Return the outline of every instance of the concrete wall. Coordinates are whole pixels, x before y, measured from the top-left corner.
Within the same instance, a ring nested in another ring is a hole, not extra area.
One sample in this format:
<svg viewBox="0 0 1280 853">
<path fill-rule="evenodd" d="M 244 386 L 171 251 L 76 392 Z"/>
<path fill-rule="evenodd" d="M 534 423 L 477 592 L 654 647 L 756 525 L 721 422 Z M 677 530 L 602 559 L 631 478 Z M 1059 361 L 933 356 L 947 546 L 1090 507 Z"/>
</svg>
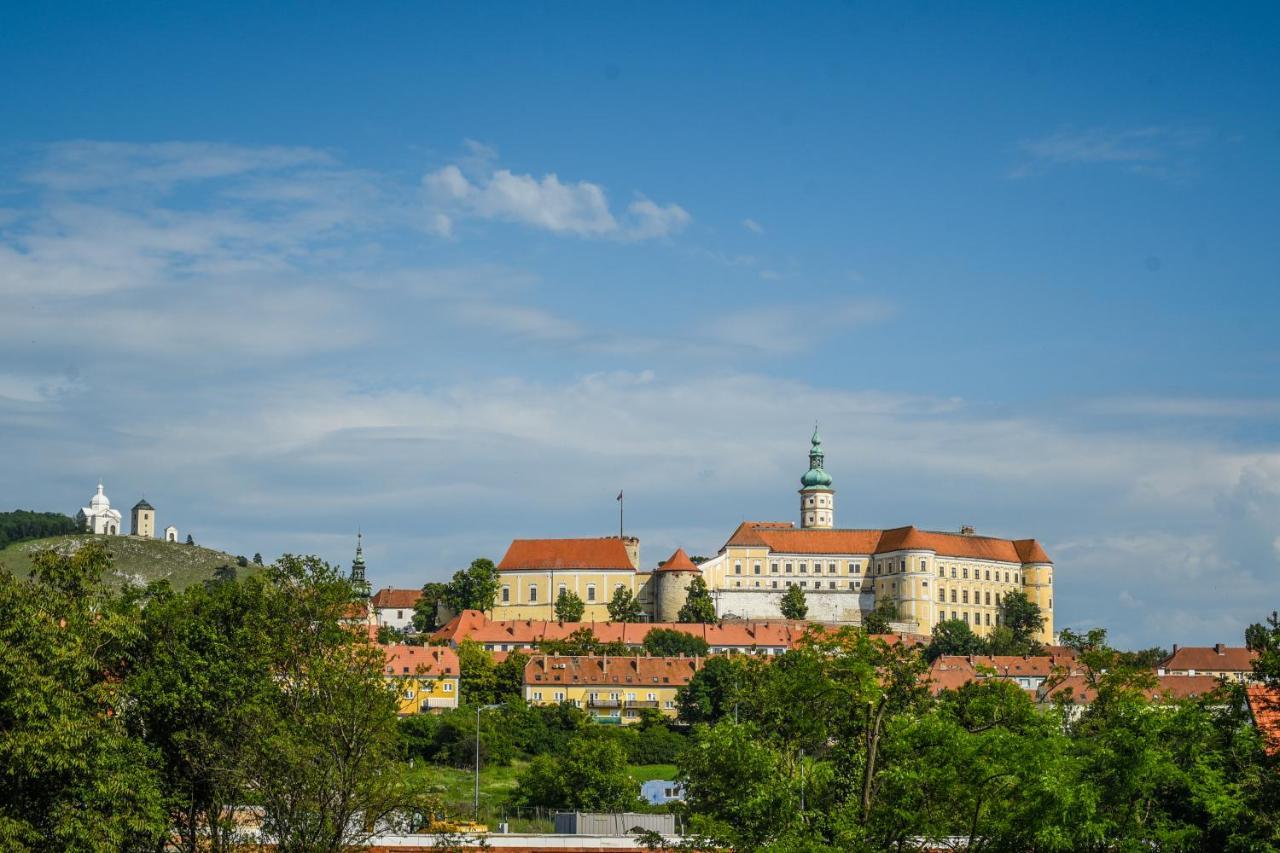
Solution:
<svg viewBox="0 0 1280 853">
<path fill-rule="evenodd" d="M 875 610 L 874 593 L 843 590 L 823 590 L 805 589 L 808 611 L 806 617 L 807 621 L 838 623 L 861 624 L 863 611 Z M 717 615 L 723 618 L 730 616 L 746 619 L 781 619 L 781 601 L 787 589 L 734 589 L 730 590 L 716 590 L 712 592 L 717 608 Z"/>
</svg>

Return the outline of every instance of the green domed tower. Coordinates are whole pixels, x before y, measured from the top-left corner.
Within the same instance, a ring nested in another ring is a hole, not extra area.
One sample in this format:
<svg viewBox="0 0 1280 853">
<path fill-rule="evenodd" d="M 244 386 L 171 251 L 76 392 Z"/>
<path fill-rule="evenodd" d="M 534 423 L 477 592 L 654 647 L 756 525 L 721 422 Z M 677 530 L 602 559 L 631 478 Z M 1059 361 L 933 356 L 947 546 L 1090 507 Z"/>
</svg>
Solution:
<svg viewBox="0 0 1280 853">
<path fill-rule="evenodd" d="M 831 529 L 834 525 L 834 491 L 831 477 L 824 469 L 824 453 L 821 439 L 816 424 L 809 453 L 809 469 L 801 478 L 802 488 L 799 493 L 801 498 L 801 527 L 805 529 Z"/>
<path fill-rule="evenodd" d="M 362 549 L 362 532 L 358 531 L 356 552 L 351 569 L 350 579 L 358 594 L 367 598 L 370 593 L 370 586 L 366 578 L 366 565 Z"/>
</svg>

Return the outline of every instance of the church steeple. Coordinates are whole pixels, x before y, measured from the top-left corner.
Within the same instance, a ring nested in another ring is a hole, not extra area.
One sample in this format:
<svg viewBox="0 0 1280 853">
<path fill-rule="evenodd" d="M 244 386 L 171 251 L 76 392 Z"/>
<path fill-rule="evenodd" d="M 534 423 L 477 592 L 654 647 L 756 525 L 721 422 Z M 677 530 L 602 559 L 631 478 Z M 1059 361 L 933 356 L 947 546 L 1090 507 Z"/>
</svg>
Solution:
<svg viewBox="0 0 1280 853">
<path fill-rule="evenodd" d="M 809 451 L 809 468 L 801 478 L 801 528 L 810 528 L 831 529 L 834 525 L 834 491 L 831 477 L 824 469 L 824 459 L 825 455 L 817 425 L 811 439 L 811 447 Z"/>
<path fill-rule="evenodd" d="M 358 530 L 357 539 L 357 546 L 351 568 L 350 580 L 364 596 L 369 596 L 370 587 L 366 579 L 366 565 L 362 550 L 362 532 Z"/>
</svg>

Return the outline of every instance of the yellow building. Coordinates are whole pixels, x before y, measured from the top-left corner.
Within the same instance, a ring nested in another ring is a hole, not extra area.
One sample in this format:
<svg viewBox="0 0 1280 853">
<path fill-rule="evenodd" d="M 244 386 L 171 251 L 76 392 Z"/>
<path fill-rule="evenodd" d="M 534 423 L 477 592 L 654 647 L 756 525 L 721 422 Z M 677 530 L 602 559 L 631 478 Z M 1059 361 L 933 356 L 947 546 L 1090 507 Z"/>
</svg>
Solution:
<svg viewBox="0 0 1280 853">
<path fill-rule="evenodd" d="M 632 724 L 640 721 L 643 711 L 650 708 L 670 717 L 676 716 L 676 693 L 703 665 L 704 659 L 696 657 L 588 656 L 542 656 L 533 657 L 526 665 L 523 682 L 525 701 L 535 705 L 571 704 L 584 709 L 598 722 L 616 724 Z"/>
<path fill-rule="evenodd" d="M 397 686 L 399 693 L 399 714 L 403 716 L 459 707 L 459 661 L 456 651 L 448 647 L 414 646 L 394 644 L 382 646 L 386 658 L 385 671 L 387 679 Z"/>
<path fill-rule="evenodd" d="M 553 604 L 561 589 L 576 593 L 586 605 L 583 621 L 608 621 L 607 604 L 618 587 L 636 594 L 651 621 L 675 621 L 691 579 L 700 575 L 712 592 L 720 618 L 779 619 L 782 596 L 794 585 L 804 590 L 811 621 L 857 624 L 881 602 L 893 601 L 899 614 L 895 630 L 927 635 L 943 619 L 963 619 L 981 636 L 997 626 L 1000 604 L 1009 593 L 1022 592 L 1041 609 L 1046 621 L 1038 639 L 1049 644 L 1053 636 L 1053 563 L 1037 540 L 980 536 L 968 525 L 956 533 L 920 530 L 913 526 L 886 529 L 843 529 L 835 527 L 835 492 L 819 434 L 814 431 L 799 494 L 800 526 L 787 522 L 743 522 L 714 557 L 695 566 L 680 550 L 655 571 L 640 570 L 639 540 L 627 538 L 515 540 L 499 566 L 499 592 L 493 618 L 500 620 L 553 620 Z"/>
</svg>

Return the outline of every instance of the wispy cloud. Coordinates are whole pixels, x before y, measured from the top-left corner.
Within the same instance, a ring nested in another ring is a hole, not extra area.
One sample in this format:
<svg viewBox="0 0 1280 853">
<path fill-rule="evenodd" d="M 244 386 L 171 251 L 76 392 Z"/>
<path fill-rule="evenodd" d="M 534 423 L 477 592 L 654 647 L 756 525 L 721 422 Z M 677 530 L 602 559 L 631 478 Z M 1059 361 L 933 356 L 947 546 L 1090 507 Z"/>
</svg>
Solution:
<svg viewBox="0 0 1280 853">
<path fill-rule="evenodd" d="M 485 148 L 481 157 L 468 156 L 466 164 L 451 163 L 424 176 L 423 184 L 430 207 L 427 228 L 443 236 L 454 236 L 456 221 L 463 219 L 496 220 L 512 222 L 556 233 L 581 237 L 605 237 L 628 240 L 642 240 L 666 237 L 679 232 L 691 222 L 691 215 L 677 204 L 659 204 L 639 195 L 620 216 L 613 213 L 603 186 L 586 180 L 565 182 L 552 172 L 540 177 L 498 169 L 471 178 L 464 170 L 464 164 L 472 171 L 489 166 L 493 156 L 492 149 Z"/>
<path fill-rule="evenodd" d="M 1090 165 L 1112 165 L 1134 173 L 1158 177 L 1167 177 L 1187 173 L 1193 166 L 1195 153 L 1211 139 L 1211 133 L 1205 128 L 1185 126 L 1163 126 L 1153 125 L 1126 129 L 1099 128 L 1079 129 L 1064 129 L 1040 138 L 1024 140 L 1016 145 L 1022 161 L 1008 173 L 1011 178 L 1025 178 L 1058 167 Z"/>
<path fill-rule="evenodd" d="M 721 314 L 708 325 L 707 335 L 732 346 L 780 354 L 798 352 L 813 346 L 814 342 L 842 332 L 850 332 L 891 318 L 894 312 L 891 304 L 877 299 L 851 299 L 832 303 L 820 312 L 814 312 L 807 306 L 788 302 L 750 307 Z"/>
<path fill-rule="evenodd" d="M 764 230 L 763 226 L 755 220 L 750 218 L 742 219 L 742 226 L 747 230 L 757 234 L 762 234 Z"/>
</svg>

